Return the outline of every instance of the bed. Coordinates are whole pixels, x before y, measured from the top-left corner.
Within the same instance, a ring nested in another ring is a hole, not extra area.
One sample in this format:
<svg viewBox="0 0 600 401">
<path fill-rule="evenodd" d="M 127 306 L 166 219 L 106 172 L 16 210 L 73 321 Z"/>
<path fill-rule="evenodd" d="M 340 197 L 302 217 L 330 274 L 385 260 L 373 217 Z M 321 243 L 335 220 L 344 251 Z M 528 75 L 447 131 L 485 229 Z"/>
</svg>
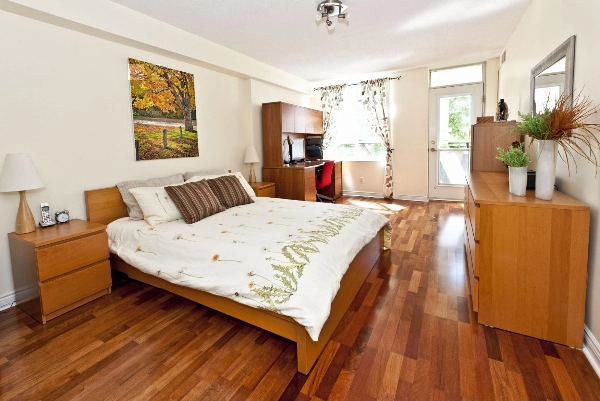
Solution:
<svg viewBox="0 0 600 401">
<path fill-rule="evenodd" d="M 319 331 L 317 341 L 313 332 L 312 339 L 307 328 L 295 319 L 268 308 L 255 308 L 223 296 L 215 295 L 209 292 L 183 285 L 165 275 L 150 274 L 135 267 L 124 259 L 130 260 L 130 254 L 124 254 L 123 258 L 111 252 L 111 267 L 126 274 L 130 277 L 171 292 L 293 341 L 297 343 L 297 353 L 298 371 L 304 374 L 308 373 L 318 358 L 354 297 L 379 258 L 390 233 L 389 224 L 380 229 L 374 237 L 356 254 L 342 278 L 337 293 L 333 299 L 329 314 Z M 107 224 L 115 222 L 112 226 L 116 226 L 129 215 L 117 187 L 85 191 L 87 215 L 89 221 Z"/>
</svg>

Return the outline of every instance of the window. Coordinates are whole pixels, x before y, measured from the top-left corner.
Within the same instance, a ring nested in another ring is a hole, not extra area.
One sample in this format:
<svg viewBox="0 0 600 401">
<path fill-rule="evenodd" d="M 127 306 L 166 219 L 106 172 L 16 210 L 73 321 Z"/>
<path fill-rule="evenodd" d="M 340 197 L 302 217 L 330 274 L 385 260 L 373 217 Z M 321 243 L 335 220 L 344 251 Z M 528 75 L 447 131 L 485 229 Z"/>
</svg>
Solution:
<svg viewBox="0 0 600 401">
<path fill-rule="evenodd" d="M 360 89 L 359 85 L 347 86 L 344 96 L 343 108 L 339 113 L 337 120 L 337 131 L 331 143 L 324 153 L 325 158 L 346 161 L 378 161 L 385 160 L 386 154 L 386 149 L 380 137 L 372 130 L 367 118 L 366 113 L 360 99 Z"/>
<path fill-rule="evenodd" d="M 474 65 L 459 67 L 430 71 L 430 88 L 470 83 L 483 82 L 483 63 Z"/>
</svg>

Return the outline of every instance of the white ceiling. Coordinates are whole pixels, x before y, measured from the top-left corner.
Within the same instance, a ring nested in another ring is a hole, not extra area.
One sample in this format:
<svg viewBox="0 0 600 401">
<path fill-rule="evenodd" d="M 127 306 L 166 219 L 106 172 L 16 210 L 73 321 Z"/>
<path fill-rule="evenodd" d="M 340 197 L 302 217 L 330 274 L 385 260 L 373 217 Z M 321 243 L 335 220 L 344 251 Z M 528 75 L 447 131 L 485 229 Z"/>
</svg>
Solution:
<svg viewBox="0 0 600 401">
<path fill-rule="evenodd" d="M 117 3 L 217 43 L 309 81 L 318 81 L 357 75 L 422 67 L 435 68 L 482 61 L 499 55 L 532 0 L 343 0 L 349 7 L 350 21 L 346 24 L 338 22 L 334 33 L 329 33 L 323 22 L 317 23 L 315 19 L 317 0 L 111 0 Z"/>
</svg>

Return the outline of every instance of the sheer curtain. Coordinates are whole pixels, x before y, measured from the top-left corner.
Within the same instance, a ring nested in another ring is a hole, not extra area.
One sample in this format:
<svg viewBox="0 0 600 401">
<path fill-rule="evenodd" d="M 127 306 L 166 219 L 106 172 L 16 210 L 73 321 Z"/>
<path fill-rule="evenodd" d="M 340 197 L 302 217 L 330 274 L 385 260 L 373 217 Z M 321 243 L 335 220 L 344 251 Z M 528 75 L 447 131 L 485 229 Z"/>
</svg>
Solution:
<svg viewBox="0 0 600 401">
<path fill-rule="evenodd" d="M 334 85 L 320 88 L 321 98 L 321 106 L 323 113 L 323 148 L 326 149 L 331 143 L 334 138 L 336 130 L 336 121 L 339 112 L 343 107 L 343 96 L 347 85 Z"/>
<path fill-rule="evenodd" d="M 386 112 L 388 107 L 387 100 L 387 89 L 388 79 L 377 79 L 373 80 L 363 81 L 360 83 L 362 103 L 365 109 L 371 127 L 378 135 L 382 140 L 386 148 L 386 163 L 384 183 L 383 187 L 385 198 L 393 198 L 394 189 L 392 159 L 391 137 L 388 120 Z"/>
</svg>

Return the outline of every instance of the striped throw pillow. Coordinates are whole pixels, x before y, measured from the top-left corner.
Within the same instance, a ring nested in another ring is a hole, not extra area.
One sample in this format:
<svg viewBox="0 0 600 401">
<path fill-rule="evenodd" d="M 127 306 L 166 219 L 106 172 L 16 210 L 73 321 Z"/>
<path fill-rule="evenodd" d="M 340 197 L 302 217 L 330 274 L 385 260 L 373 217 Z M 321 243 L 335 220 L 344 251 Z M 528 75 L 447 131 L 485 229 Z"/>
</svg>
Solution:
<svg viewBox="0 0 600 401">
<path fill-rule="evenodd" d="M 175 186 L 167 186 L 164 188 L 175 204 L 183 216 L 186 223 L 190 224 L 194 223 L 214 214 L 216 214 L 226 210 L 212 191 L 206 180 L 195 182 L 191 182 L 186 184 Z"/>
<path fill-rule="evenodd" d="M 221 204 L 227 208 L 248 204 L 254 202 L 242 185 L 237 177 L 233 176 L 222 176 L 217 178 L 206 180 Z"/>
</svg>

